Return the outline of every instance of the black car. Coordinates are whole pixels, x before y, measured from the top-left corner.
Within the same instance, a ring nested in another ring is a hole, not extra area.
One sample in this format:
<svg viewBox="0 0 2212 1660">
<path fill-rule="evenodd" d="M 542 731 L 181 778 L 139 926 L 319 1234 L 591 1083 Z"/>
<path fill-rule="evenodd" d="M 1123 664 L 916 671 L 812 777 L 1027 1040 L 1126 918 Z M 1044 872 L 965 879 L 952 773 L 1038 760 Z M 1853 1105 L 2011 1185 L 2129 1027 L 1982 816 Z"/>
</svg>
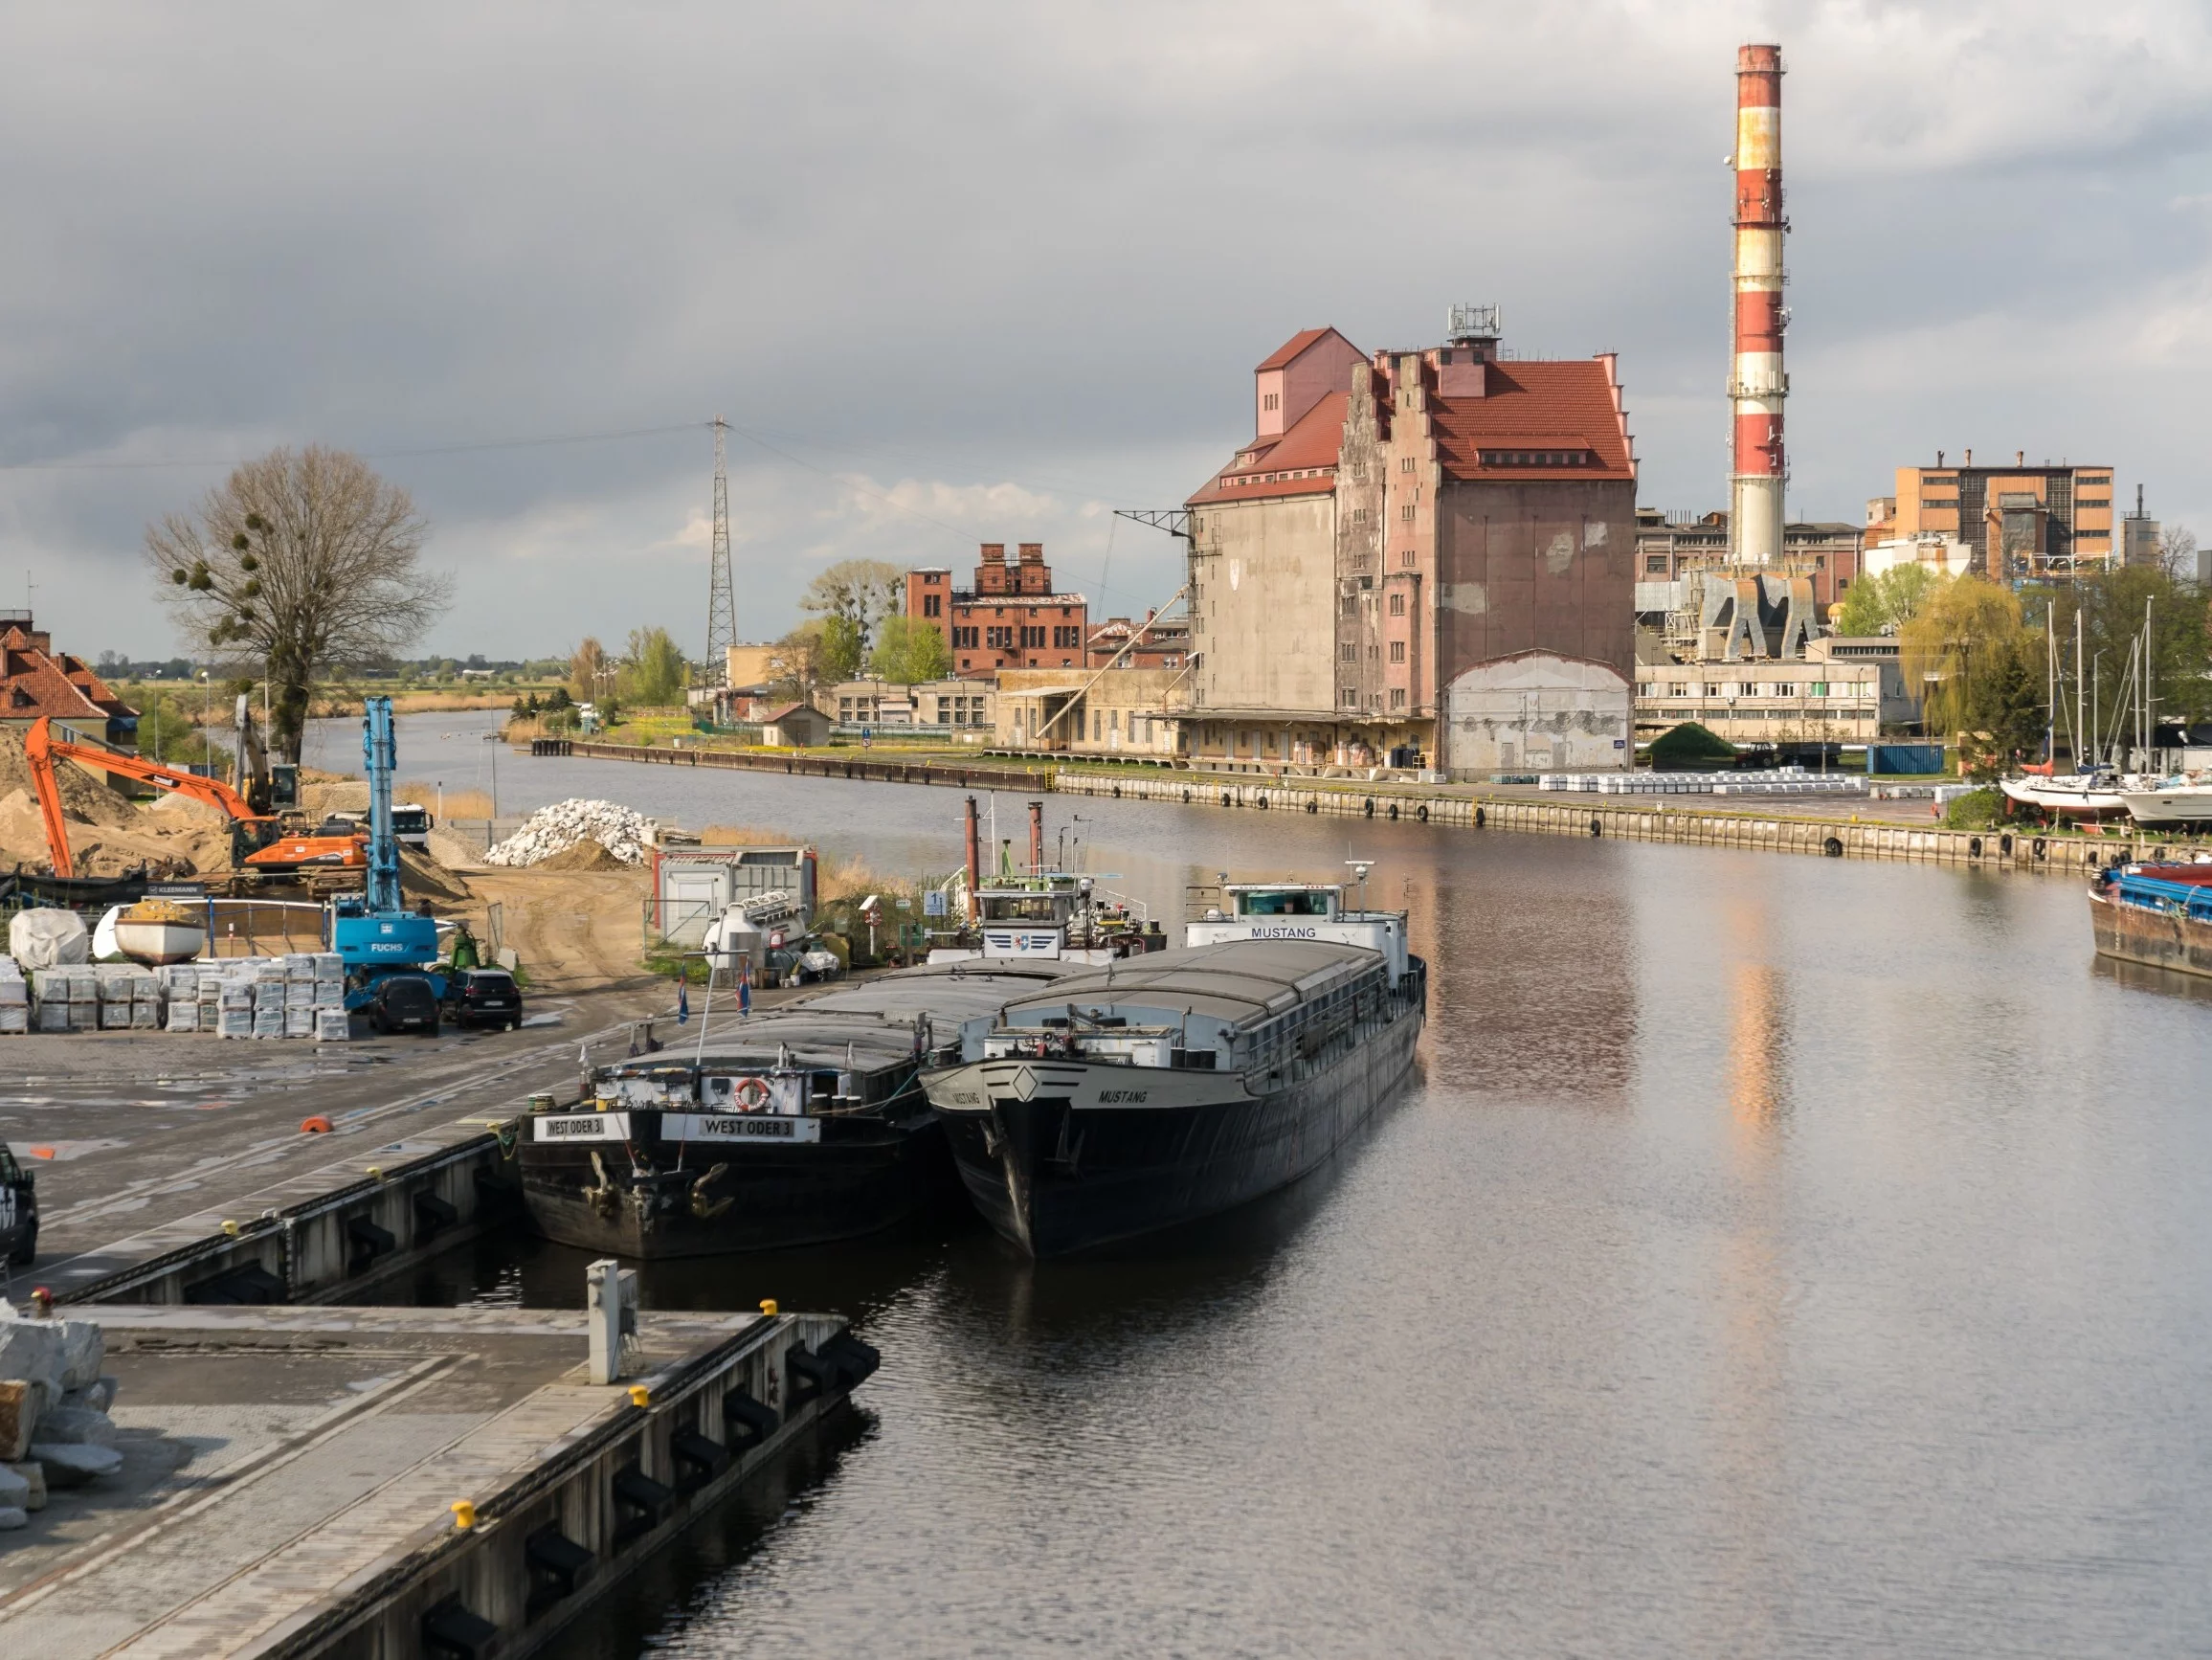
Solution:
<svg viewBox="0 0 2212 1660">
<path fill-rule="evenodd" d="M 448 998 L 454 1019 L 458 1024 L 519 1027 L 523 1018 L 523 1001 L 520 987 L 506 971 L 494 969 L 462 970 L 449 985 Z"/>
<path fill-rule="evenodd" d="M 0 1247 L 9 1263 L 18 1266 L 31 1265 L 34 1256 L 39 1223 L 34 1176 L 18 1164 L 9 1146 L 0 1142 Z"/>
<path fill-rule="evenodd" d="M 392 975 L 379 979 L 364 1011 L 370 1028 L 380 1034 L 413 1030 L 435 1038 L 440 1031 L 440 1008 L 431 983 L 421 976 Z"/>
</svg>

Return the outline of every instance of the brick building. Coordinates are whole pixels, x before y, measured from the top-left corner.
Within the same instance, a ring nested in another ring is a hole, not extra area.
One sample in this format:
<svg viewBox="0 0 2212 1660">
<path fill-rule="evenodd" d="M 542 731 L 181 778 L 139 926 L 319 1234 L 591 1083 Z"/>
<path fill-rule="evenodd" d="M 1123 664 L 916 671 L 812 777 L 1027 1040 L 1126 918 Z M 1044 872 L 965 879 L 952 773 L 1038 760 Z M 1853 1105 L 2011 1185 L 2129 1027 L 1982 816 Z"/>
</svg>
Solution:
<svg viewBox="0 0 2212 1660">
<path fill-rule="evenodd" d="M 1256 370 L 1254 438 L 1190 500 L 1193 642 L 1198 662 L 1185 731 L 1192 752 L 1265 765 L 1402 765 L 1470 774 L 1497 765 L 1506 745 L 1521 755 L 1598 740 L 1625 759 L 1634 658 L 1635 462 L 1611 354 L 1580 360 L 1503 359 L 1493 308 L 1459 307 L 1446 345 L 1365 355 L 1332 328 L 1301 332 Z M 1498 665 L 1510 659 L 1530 730 L 1507 732 L 1493 719 Z M 1530 654 L 1597 670 L 1537 674 Z M 1482 707 L 1455 710 L 1455 689 L 1463 684 Z"/>
<path fill-rule="evenodd" d="M 36 628 L 32 611 L 0 611 L 0 726 L 21 729 L 47 716 L 87 740 L 127 749 L 135 747 L 139 711 L 123 702 L 78 656 L 54 652 L 50 634 Z"/>
<path fill-rule="evenodd" d="M 1055 592 L 1050 566 L 1044 564 L 1042 544 L 1019 544 L 1016 564 L 1008 565 L 1004 544 L 983 544 L 972 589 L 955 588 L 947 568 L 921 568 L 906 573 L 905 616 L 935 624 L 946 637 L 955 673 L 963 678 L 988 678 L 1002 668 L 1081 667 L 1086 661 L 1087 602 L 1084 594 Z"/>
<path fill-rule="evenodd" d="M 1089 666 L 1103 668 L 1110 663 L 1123 668 L 1180 668 L 1188 664 L 1191 648 L 1190 619 L 1184 616 L 1162 617 L 1151 611 L 1142 624 L 1126 617 L 1111 617 L 1089 632 L 1085 656 Z"/>
<path fill-rule="evenodd" d="M 1639 507 L 1637 514 L 1637 572 L 1639 585 L 1677 582 L 1688 572 L 1728 565 L 1731 548 L 1729 514 L 1722 509 L 1696 515 Z M 1825 619 L 1861 573 L 1867 531 L 1849 522 L 1790 522 L 1783 526 L 1783 557 L 1772 572 L 1808 578 L 1820 615 Z M 1644 613 L 1652 609 L 1640 594 L 1637 608 Z"/>
</svg>

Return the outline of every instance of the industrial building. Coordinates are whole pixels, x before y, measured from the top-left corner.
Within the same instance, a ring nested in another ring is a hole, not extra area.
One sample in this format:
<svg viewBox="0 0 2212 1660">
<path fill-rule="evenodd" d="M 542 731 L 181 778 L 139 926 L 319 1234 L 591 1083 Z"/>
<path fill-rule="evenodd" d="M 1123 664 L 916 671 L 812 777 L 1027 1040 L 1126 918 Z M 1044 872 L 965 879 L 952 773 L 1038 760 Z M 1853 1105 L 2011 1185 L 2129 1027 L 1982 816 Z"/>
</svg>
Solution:
<svg viewBox="0 0 2212 1660">
<path fill-rule="evenodd" d="M 1652 584 L 1677 583 L 1689 574 L 1732 563 L 1730 515 L 1723 510 L 1691 515 L 1640 507 L 1637 518 L 1638 613 L 1672 609 L 1670 600 L 1648 592 Z M 1808 580 L 1818 615 L 1825 619 L 1861 574 L 1866 534 L 1860 526 L 1839 521 L 1785 522 L 1781 533 L 1782 554 L 1771 569 Z"/>
<path fill-rule="evenodd" d="M 1332 327 L 1302 331 L 1255 369 L 1254 437 L 1189 501 L 1190 610 L 1195 659 L 1184 732 L 1189 752 L 1225 765 L 1399 768 L 1474 774 L 1567 729 L 1596 732 L 1615 764 L 1626 758 L 1633 642 L 1635 463 L 1612 354 L 1577 360 L 1506 359 L 1495 307 L 1459 306 L 1441 346 L 1365 354 Z M 1555 680 L 1524 687 L 1525 726 L 1499 723 L 1493 665 L 1535 653 L 1571 666 Z"/>
<path fill-rule="evenodd" d="M 1638 741 L 1645 743 L 1683 722 L 1695 721 L 1733 744 L 1814 745 L 1865 743 L 1918 719 L 1918 706 L 1905 692 L 1896 640 L 1827 637 L 1810 641 L 1803 657 L 1796 661 L 1669 662 L 1642 665 L 1638 671 L 1636 720 Z"/>
<path fill-rule="evenodd" d="M 1945 465 L 1945 452 L 1937 451 L 1934 465 L 1897 468 L 1895 497 L 1879 499 L 1892 505 L 1888 521 L 1867 527 L 1868 551 L 1890 541 L 1913 548 L 1954 539 L 1963 547 L 1968 570 L 1999 581 L 2045 580 L 2111 568 L 2115 552 L 2111 466 L 2027 461 L 2020 451 L 2011 464 L 1977 465 L 1970 448 L 1959 465 Z M 1886 555 L 1886 563 L 1901 563 L 1906 554 Z"/>
<path fill-rule="evenodd" d="M 947 568 L 920 568 L 907 572 L 905 615 L 935 625 L 945 637 L 957 676 L 985 678 L 1009 667 L 1079 667 L 1084 665 L 1088 639 L 1087 601 L 1082 594 L 1056 592 L 1041 544 L 1018 544 L 1017 562 L 1009 566 L 1003 543 L 983 543 L 972 588 L 956 588 Z"/>
</svg>

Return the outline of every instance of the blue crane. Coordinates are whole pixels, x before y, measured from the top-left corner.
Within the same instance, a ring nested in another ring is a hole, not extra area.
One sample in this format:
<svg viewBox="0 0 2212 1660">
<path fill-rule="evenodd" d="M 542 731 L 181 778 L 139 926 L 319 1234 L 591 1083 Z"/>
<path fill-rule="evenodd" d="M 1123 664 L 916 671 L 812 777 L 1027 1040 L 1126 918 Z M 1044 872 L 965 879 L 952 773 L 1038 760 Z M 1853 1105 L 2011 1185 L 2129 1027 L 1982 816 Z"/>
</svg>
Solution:
<svg viewBox="0 0 2212 1660">
<path fill-rule="evenodd" d="M 408 910 L 403 894 L 398 842 L 393 829 L 392 792 L 397 764 L 391 699 L 380 695 L 365 700 L 364 756 L 369 789 L 369 859 L 366 889 L 360 899 L 341 899 L 333 905 L 330 943 L 345 961 L 352 986 L 347 998 L 349 1006 L 368 1000 L 377 978 L 392 973 L 424 973 L 435 969 L 438 958 L 436 919 Z M 443 975 L 432 974 L 434 989 L 443 997 Z"/>
</svg>

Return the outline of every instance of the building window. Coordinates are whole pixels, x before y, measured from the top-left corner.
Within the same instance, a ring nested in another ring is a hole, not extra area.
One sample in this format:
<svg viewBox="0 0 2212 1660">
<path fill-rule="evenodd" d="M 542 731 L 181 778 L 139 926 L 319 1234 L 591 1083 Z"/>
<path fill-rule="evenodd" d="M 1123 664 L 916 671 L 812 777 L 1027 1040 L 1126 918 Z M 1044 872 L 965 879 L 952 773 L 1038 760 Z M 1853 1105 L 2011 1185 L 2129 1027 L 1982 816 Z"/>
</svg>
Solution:
<svg viewBox="0 0 2212 1660">
<path fill-rule="evenodd" d="M 1391 593 L 1389 603 L 1389 611 L 1391 616 L 1401 617 L 1405 615 L 1405 596 L 1402 591 Z"/>
<path fill-rule="evenodd" d="M 990 649 L 996 650 L 1012 649 L 1014 643 L 1013 637 L 1015 631 L 1012 627 L 993 625 L 986 629 L 987 644 Z"/>
<path fill-rule="evenodd" d="M 1358 696 L 1357 687 L 1342 687 L 1341 701 L 1344 707 L 1356 708 L 1358 705 Z"/>
<path fill-rule="evenodd" d="M 1390 642 L 1389 661 L 1395 663 L 1404 663 L 1406 660 L 1406 642 L 1402 640 L 1394 640 Z"/>
<path fill-rule="evenodd" d="M 1401 458 L 1400 468 L 1401 472 L 1411 474 L 1415 469 L 1415 458 L 1409 455 Z"/>
<path fill-rule="evenodd" d="M 1416 506 L 1410 503 L 1401 506 L 1401 520 L 1405 523 L 1410 524 L 1414 522 L 1416 515 Z"/>
<path fill-rule="evenodd" d="M 924 595 L 924 615 L 927 617 L 934 618 L 941 616 L 942 596 L 934 594 Z"/>
<path fill-rule="evenodd" d="M 1364 525 L 1367 520 L 1367 509 L 1363 506 L 1352 508 L 1352 521 L 1354 525 Z"/>
<path fill-rule="evenodd" d="M 1265 411 L 1275 411 L 1279 408 L 1280 398 L 1279 393 L 1270 393 L 1263 395 L 1262 406 Z"/>
<path fill-rule="evenodd" d="M 1390 693 L 1390 705 L 1393 709 L 1403 709 L 1406 706 L 1406 691 L 1402 688 L 1393 688 Z"/>
<path fill-rule="evenodd" d="M 1340 661 L 1349 662 L 1356 661 L 1356 646 L 1352 643 L 1342 643 L 1340 647 Z"/>
<path fill-rule="evenodd" d="M 1810 683 L 1809 695 L 1816 698 L 1828 696 L 1828 683 Z"/>
<path fill-rule="evenodd" d="M 1664 574 L 1667 569 L 1667 559 L 1665 554 L 1646 556 L 1645 567 L 1647 574 Z"/>
<path fill-rule="evenodd" d="M 1416 566 L 1417 558 L 1415 550 L 1409 549 L 1401 551 L 1401 567 L 1410 568 Z"/>
<path fill-rule="evenodd" d="M 1370 644 L 1367 649 L 1367 654 L 1370 661 L 1376 661 L 1379 656 L 1379 648 L 1374 644 Z"/>
</svg>

